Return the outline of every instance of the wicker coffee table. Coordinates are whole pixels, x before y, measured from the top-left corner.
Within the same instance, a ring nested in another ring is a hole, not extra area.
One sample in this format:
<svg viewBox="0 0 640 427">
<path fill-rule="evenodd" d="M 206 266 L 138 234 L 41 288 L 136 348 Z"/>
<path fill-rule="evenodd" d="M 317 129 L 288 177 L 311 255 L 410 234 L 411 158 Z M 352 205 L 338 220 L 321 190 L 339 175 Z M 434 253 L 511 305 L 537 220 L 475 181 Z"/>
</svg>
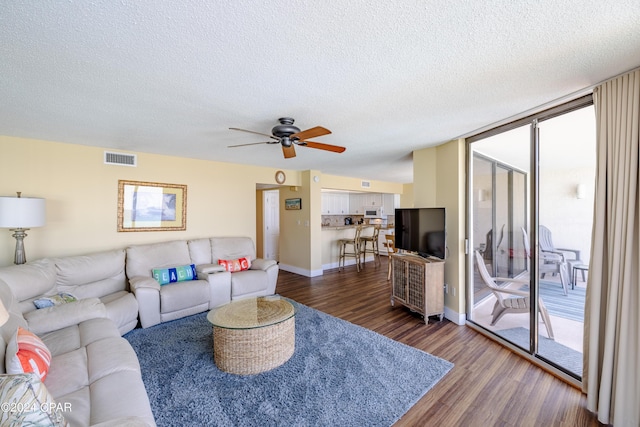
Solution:
<svg viewBox="0 0 640 427">
<path fill-rule="evenodd" d="M 285 363 L 293 355 L 295 347 L 295 303 L 285 298 L 278 296 L 268 296 L 237 300 L 211 310 L 207 316 L 208 321 L 213 324 L 213 334 L 214 360 L 219 369 L 233 374 L 248 375 L 261 373 L 275 368 Z"/>
</svg>

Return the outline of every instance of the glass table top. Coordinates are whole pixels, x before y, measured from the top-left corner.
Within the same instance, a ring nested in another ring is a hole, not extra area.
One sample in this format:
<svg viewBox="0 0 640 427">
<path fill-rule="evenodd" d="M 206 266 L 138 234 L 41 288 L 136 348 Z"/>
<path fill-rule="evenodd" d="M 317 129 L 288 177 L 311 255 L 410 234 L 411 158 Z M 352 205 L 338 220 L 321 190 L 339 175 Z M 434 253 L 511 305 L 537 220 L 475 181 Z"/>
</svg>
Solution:
<svg viewBox="0 0 640 427">
<path fill-rule="evenodd" d="M 254 329 L 274 325 L 286 321 L 294 316 L 297 310 L 295 302 L 286 298 L 276 295 L 270 296 L 254 297 L 233 301 L 229 303 L 211 310 L 207 316 L 207 320 L 215 327 L 230 329 Z"/>
</svg>

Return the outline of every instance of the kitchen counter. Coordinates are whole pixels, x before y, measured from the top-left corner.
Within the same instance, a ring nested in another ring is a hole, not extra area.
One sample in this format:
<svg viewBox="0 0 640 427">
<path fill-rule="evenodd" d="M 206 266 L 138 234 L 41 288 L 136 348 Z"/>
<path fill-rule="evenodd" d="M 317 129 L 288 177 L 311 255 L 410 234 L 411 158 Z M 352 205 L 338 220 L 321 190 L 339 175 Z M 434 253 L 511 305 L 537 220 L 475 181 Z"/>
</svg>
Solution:
<svg viewBox="0 0 640 427">
<path fill-rule="evenodd" d="M 322 230 L 338 230 L 351 229 L 357 227 L 357 223 L 353 225 L 329 226 L 321 226 Z M 394 225 L 389 225 L 391 226 L 381 227 L 381 230 L 393 230 L 395 229 Z M 374 225 L 372 224 L 362 224 L 363 230 L 370 227 L 374 227 Z"/>
<path fill-rule="evenodd" d="M 354 229 L 359 225 L 355 224 L 353 225 L 332 226 L 322 226 L 322 230 L 337 230 Z M 373 225 L 363 224 L 362 225 L 363 229 L 370 227 L 373 227 Z"/>
</svg>

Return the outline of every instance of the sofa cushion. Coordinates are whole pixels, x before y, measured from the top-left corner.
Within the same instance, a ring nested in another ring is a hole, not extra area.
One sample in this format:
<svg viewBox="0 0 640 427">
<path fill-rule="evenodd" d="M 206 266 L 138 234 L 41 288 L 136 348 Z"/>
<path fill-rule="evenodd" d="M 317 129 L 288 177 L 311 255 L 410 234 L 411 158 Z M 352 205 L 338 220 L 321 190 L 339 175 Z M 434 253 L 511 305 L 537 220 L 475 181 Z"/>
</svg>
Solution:
<svg viewBox="0 0 640 427">
<path fill-rule="evenodd" d="M 241 272 L 232 275 L 232 299 L 242 295 L 258 293 L 267 289 L 268 285 L 268 278 L 267 273 L 261 270 L 249 270 Z"/>
<path fill-rule="evenodd" d="M 186 241 L 172 241 L 154 244 L 131 246 L 127 248 L 127 253 L 126 272 L 129 279 L 138 276 L 145 276 L 149 277 L 153 268 L 171 267 L 177 265 L 186 265 L 192 263 Z"/>
<path fill-rule="evenodd" d="M 195 264 L 191 264 L 187 265 L 164 268 L 154 268 L 152 271 L 152 276 L 157 280 L 160 285 L 165 285 L 178 282 L 193 280 L 197 280 L 197 273 Z"/>
<path fill-rule="evenodd" d="M 43 381 L 48 373 L 52 357 L 51 353 L 43 341 L 36 335 L 18 326 L 17 331 L 7 345 L 5 363 L 8 374 L 31 373 L 36 373 Z"/>
<path fill-rule="evenodd" d="M 24 316 L 28 323 L 29 329 L 36 334 L 40 334 L 74 325 L 89 319 L 107 317 L 106 308 L 98 298 L 88 298 L 61 305 L 35 310 L 24 314 Z"/>
<path fill-rule="evenodd" d="M 252 239 L 248 237 L 214 237 L 210 239 L 211 241 L 211 246 L 212 256 L 211 263 L 217 264 L 219 259 L 235 259 L 247 256 L 253 261 L 256 257 L 255 247 Z"/>
<path fill-rule="evenodd" d="M 55 265 L 48 260 L 39 260 L 30 263 L 5 267 L 0 270 L 0 279 L 7 283 L 19 303 L 21 302 L 39 297 L 43 295 L 49 295 L 55 293 L 55 286 L 56 276 Z M 27 309 L 35 309 L 34 305 L 29 301 Z"/>
<path fill-rule="evenodd" d="M 89 385 L 86 347 L 81 347 L 75 350 L 63 353 L 54 357 L 50 371 L 45 383 L 53 396 L 61 396 L 72 393 L 80 389 Z"/>
<path fill-rule="evenodd" d="M 201 238 L 187 241 L 188 245 L 191 261 L 198 266 L 202 264 L 209 264 L 212 262 L 211 249 L 211 242 L 209 238 Z"/>
<path fill-rule="evenodd" d="M 180 282 L 167 286 L 162 287 L 160 294 L 160 307 L 162 313 L 168 313 L 196 306 L 209 301 L 209 285 L 208 281 L 200 280 L 193 280 L 195 281 Z"/>
<path fill-rule="evenodd" d="M 84 347 L 95 341 L 110 338 L 116 338 L 120 337 L 116 325 L 110 320 L 106 318 L 98 318 L 85 321 L 75 325 L 43 334 L 40 337 L 50 350 L 54 358 L 58 355 L 73 351 L 79 348 Z"/>
<path fill-rule="evenodd" d="M 100 299 L 104 304 L 106 309 L 107 317 L 113 321 L 117 325 L 121 335 L 123 335 L 135 328 L 138 322 L 138 304 L 134 295 L 130 292 L 122 290 L 122 291 L 107 295 Z"/>
<path fill-rule="evenodd" d="M 20 408 L 16 411 L 6 410 L 0 411 L 0 426 L 66 426 L 67 424 L 62 414 L 62 407 L 57 404 L 45 386 L 35 374 L 18 374 L 16 375 L 0 375 L 0 401 L 10 408 Z"/>
<path fill-rule="evenodd" d="M 58 291 L 70 292 L 79 298 L 96 297 L 101 297 L 105 295 L 127 289 L 125 270 L 125 251 L 121 249 L 85 255 L 57 258 L 52 258 L 56 271 L 56 282 Z"/>
</svg>

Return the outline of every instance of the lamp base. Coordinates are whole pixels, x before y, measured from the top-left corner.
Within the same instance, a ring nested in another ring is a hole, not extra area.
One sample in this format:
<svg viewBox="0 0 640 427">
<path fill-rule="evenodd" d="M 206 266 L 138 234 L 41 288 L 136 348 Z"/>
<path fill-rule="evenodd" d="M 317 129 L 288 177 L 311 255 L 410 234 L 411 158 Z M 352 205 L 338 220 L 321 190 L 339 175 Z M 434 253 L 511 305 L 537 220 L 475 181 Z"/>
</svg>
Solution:
<svg viewBox="0 0 640 427">
<path fill-rule="evenodd" d="M 16 239 L 16 247 L 15 251 L 14 264 L 20 265 L 26 263 L 26 257 L 25 253 L 23 239 L 27 236 L 26 231 L 30 229 L 18 228 L 17 229 L 13 229 L 10 231 L 14 231 L 13 237 Z"/>
</svg>

